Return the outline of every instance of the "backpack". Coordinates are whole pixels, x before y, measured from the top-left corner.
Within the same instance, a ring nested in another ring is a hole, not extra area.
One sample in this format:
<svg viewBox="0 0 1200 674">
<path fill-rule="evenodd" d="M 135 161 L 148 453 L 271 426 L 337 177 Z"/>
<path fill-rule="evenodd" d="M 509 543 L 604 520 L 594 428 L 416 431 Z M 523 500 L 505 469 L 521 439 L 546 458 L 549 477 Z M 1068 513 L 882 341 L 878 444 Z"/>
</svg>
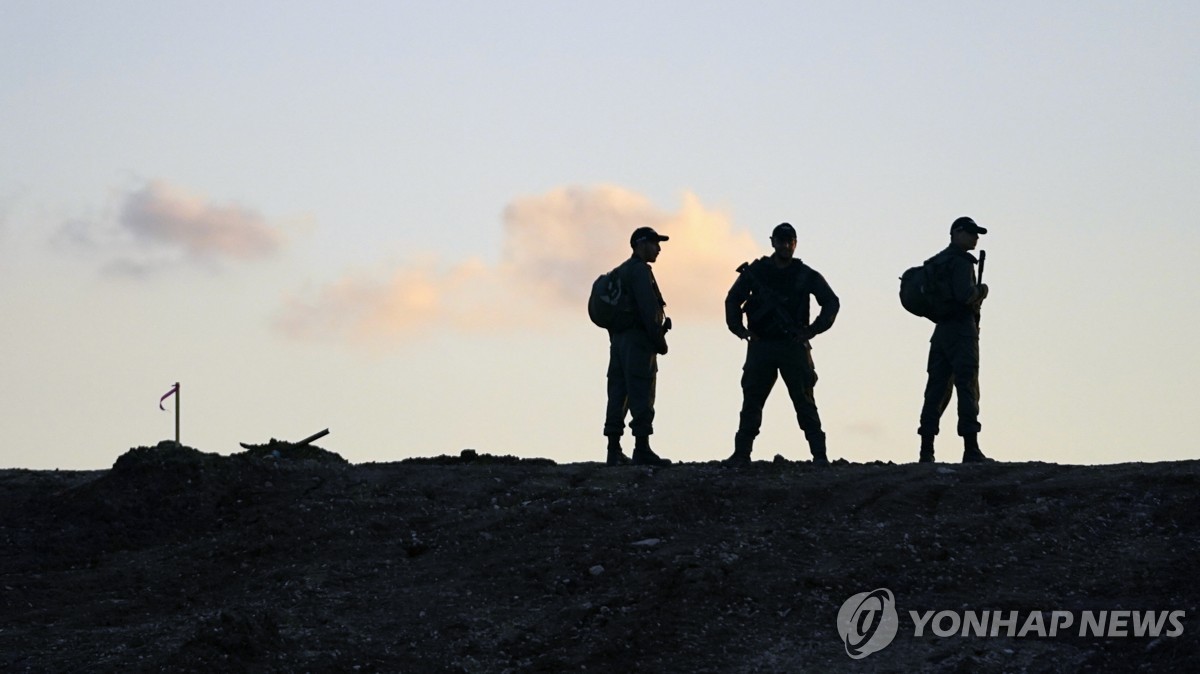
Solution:
<svg viewBox="0 0 1200 674">
<path fill-rule="evenodd" d="M 631 328 L 635 324 L 633 302 L 629 290 L 622 281 L 619 267 L 597 277 L 592 286 L 588 301 L 588 315 L 592 322 L 600 328 L 617 331 Z"/>
<path fill-rule="evenodd" d="M 902 306 L 911 313 L 935 322 L 947 316 L 956 308 L 950 288 L 948 275 L 949 265 L 935 261 L 936 257 L 925 261 L 922 265 L 907 269 L 900 278 L 900 288 L 899 295 Z"/>
</svg>

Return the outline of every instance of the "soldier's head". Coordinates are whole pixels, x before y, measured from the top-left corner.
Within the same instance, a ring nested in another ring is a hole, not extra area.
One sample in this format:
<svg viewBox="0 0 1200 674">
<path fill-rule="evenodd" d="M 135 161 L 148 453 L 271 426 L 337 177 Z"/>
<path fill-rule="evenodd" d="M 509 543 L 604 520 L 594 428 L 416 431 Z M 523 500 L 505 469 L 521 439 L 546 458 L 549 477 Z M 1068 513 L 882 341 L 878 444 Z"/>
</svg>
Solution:
<svg viewBox="0 0 1200 674">
<path fill-rule="evenodd" d="M 978 243 L 979 236 L 987 233 L 987 229 L 979 226 L 975 222 L 972 218 L 964 216 L 956 219 L 952 224 L 950 230 L 951 244 L 965 251 L 974 250 Z"/>
<path fill-rule="evenodd" d="M 790 260 L 794 255 L 797 243 L 797 236 L 796 231 L 790 223 L 785 222 L 776 226 L 772 232 L 770 239 L 775 252 L 775 256 L 783 260 Z"/>
<path fill-rule="evenodd" d="M 660 235 L 653 229 L 649 227 L 640 227 L 633 232 L 630 239 L 630 243 L 634 255 L 649 263 L 655 262 L 661 249 L 660 242 L 669 240 L 668 236 Z"/>
</svg>

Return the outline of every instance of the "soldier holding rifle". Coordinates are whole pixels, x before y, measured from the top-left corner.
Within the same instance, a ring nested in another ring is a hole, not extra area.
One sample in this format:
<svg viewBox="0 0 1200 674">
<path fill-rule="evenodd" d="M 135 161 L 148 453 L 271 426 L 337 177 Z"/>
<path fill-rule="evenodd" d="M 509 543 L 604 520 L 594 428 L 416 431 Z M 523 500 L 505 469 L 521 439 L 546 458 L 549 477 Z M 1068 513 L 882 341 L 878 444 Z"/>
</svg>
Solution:
<svg viewBox="0 0 1200 674">
<path fill-rule="evenodd" d="M 738 267 L 739 276 L 728 293 L 725 302 L 726 323 L 730 331 L 741 339 L 748 340 L 747 353 L 741 381 L 743 400 L 738 429 L 734 439 L 734 453 L 724 463 L 731 466 L 749 465 L 754 440 L 761 427 L 763 407 L 778 377 L 782 376 L 792 400 L 798 422 L 808 442 L 814 465 L 828 466 L 825 436 L 813 394 L 817 376 L 811 354 L 810 339 L 831 327 L 840 308 L 839 300 L 822 275 L 795 257 L 797 236 L 792 224 L 782 223 L 774 228 L 770 238 L 775 253 Z M 810 296 L 818 302 L 821 310 L 816 319 L 810 322 Z M 748 325 L 743 324 L 743 313 L 747 315 Z"/>
</svg>

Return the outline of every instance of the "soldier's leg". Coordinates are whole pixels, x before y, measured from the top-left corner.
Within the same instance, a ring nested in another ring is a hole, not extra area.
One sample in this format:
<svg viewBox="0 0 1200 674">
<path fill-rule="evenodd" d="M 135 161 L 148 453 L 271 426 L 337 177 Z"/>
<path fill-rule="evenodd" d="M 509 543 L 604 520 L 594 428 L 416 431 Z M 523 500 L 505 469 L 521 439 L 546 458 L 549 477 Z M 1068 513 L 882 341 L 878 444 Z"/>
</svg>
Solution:
<svg viewBox="0 0 1200 674">
<path fill-rule="evenodd" d="M 952 358 L 955 385 L 958 404 L 958 434 L 963 437 L 964 445 L 963 462 L 992 462 L 980 449 L 978 441 L 978 434 L 982 427 L 978 419 L 980 390 L 978 377 L 979 363 L 978 338 L 962 338 L 955 345 Z"/>
<path fill-rule="evenodd" d="M 634 336 L 628 344 L 628 356 L 626 360 L 626 377 L 628 388 L 629 409 L 631 413 L 630 429 L 635 438 L 635 445 L 630 462 L 635 465 L 664 466 L 670 465 L 671 461 L 658 456 L 650 447 L 649 437 L 653 432 L 654 410 L 657 370 L 657 353 L 644 333 L 633 331 Z"/>
<path fill-rule="evenodd" d="M 797 418 L 798 423 L 805 435 L 815 462 L 827 462 L 826 451 L 826 438 L 815 401 L 815 385 L 818 379 L 809 349 L 799 346 L 788 345 L 788 351 L 783 355 L 780 371 L 789 392 Z"/>
<path fill-rule="evenodd" d="M 777 367 L 769 350 L 770 344 L 758 341 L 750 341 L 747 347 L 747 355 L 740 384 L 743 391 L 743 402 L 739 417 L 739 425 L 737 433 L 737 440 L 749 443 L 758 435 L 761 425 L 764 405 L 777 379 Z"/>
<path fill-rule="evenodd" d="M 978 420 L 980 392 L 978 375 L 979 371 L 979 344 L 977 338 L 960 338 L 953 346 L 951 354 L 951 364 L 957 399 L 958 421 L 957 431 L 960 436 L 972 436 L 980 433 L 981 425 Z"/>
<path fill-rule="evenodd" d="M 953 388 L 953 370 L 944 348 L 938 341 L 932 341 L 927 364 L 927 382 L 924 393 L 924 400 L 920 416 L 920 425 L 917 433 L 924 438 L 931 438 L 939 433 L 941 417 L 949 403 Z"/>
<path fill-rule="evenodd" d="M 624 434 L 625 419 L 628 408 L 628 395 L 626 375 L 620 345 L 623 339 L 623 335 L 613 335 L 610 340 L 610 355 L 607 373 L 607 402 L 603 435 L 610 437 L 610 445 L 614 438 L 619 438 Z"/>
<path fill-rule="evenodd" d="M 657 355 L 648 338 L 639 331 L 631 331 L 631 337 L 626 344 L 625 373 L 627 388 L 628 408 L 631 414 L 630 427 L 632 434 L 636 437 L 647 437 L 653 433 L 653 423 L 655 416 L 654 404 L 656 391 Z"/>
</svg>

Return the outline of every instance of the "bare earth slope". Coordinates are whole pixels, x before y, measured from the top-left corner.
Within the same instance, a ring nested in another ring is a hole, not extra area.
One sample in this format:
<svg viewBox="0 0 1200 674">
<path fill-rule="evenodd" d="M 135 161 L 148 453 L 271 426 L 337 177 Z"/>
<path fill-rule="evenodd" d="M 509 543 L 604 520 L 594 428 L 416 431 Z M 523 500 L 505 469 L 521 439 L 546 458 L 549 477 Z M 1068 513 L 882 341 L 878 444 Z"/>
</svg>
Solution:
<svg viewBox="0 0 1200 674">
<path fill-rule="evenodd" d="M 473 456 L 354 466 L 313 447 L 220 456 L 165 444 L 126 452 L 108 472 L 0 471 L 0 670 L 11 671 L 533 671 L 797 672 L 802 671 L 1075 671 L 1080 669 L 1190 671 L 1200 659 L 1199 589 L 1194 577 L 1200 544 L 1200 461 L 1086 467 L 1045 464 L 836 465 L 826 470 L 782 460 L 731 471 L 712 464 L 688 464 L 660 470 Z M 1078 622 L 1054 636 L 937 636 L 927 627 L 918 637 L 910 611 L 1016 611 L 1022 626 L 1030 612 L 1070 611 Z M 852 594 L 889 588 L 899 615 L 899 631 L 891 645 L 858 661 L 849 657 L 837 624 L 838 610 Z M 1083 611 L 1181 611 L 1182 633 L 1137 636 L 1077 635 Z"/>
</svg>

